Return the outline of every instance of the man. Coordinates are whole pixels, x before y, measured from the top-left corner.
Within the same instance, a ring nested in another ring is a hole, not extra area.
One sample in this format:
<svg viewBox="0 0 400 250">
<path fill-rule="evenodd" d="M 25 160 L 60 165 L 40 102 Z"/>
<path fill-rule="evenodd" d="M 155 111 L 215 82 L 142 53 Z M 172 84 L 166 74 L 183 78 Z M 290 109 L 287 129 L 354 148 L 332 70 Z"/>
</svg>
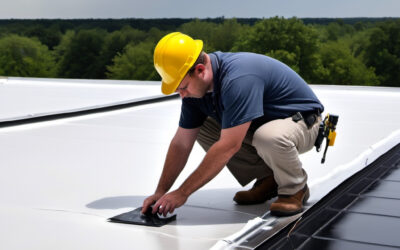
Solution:
<svg viewBox="0 0 400 250">
<path fill-rule="evenodd" d="M 224 53 L 218 52 L 207 54 L 202 52 L 203 42 L 178 32 L 167 35 L 160 40 L 154 51 L 154 66 L 162 78 L 162 92 L 167 95 L 178 91 L 182 99 L 181 115 L 178 129 L 169 147 L 164 166 L 156 191 L 143 202 L 142 213 L 153 204 L 153 213 L 171 214 L 174 209 L 183 205 L 189 196 L 216 176 L 226 165 L 237 180 L 244 186 L 253 180 L 257 179 L 252 189 L 236 193 L 234 200 L 239 204 L 257 204 L 278 196 L 277 200 L 270 205 L 271 214 L 281 216 L 291 215 L 301 212 L 309 196 L 309 190 L 307 186 L 307 176 L 297 155 L 312 149 L 317 136 L 320 117 L 323 107 L 311 89 L 300 76 L 283 63 L 266 56 L 250 53 Z M 168 192 L 185 165 L 196 139 L 207 152 L 202 162 L 177 190 Z"/>
</svg>

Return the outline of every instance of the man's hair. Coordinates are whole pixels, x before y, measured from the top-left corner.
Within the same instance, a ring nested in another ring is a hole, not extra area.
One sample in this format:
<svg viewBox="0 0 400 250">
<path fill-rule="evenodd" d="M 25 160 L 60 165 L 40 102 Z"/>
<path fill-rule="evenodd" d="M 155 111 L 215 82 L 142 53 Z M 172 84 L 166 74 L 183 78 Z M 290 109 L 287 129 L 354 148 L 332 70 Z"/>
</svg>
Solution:
<svg viewBox="0 0 400 250">
<path fill-rule="evenodd" d="M 199 64 L 204 64 L 205 60 L 205 53 L 206 52 L 202 51 L 195 62 L 193 66 L 188 70 L 188 74 L 191 75 L 194 73 L 195 69 L 195 67 Z"/>
</svg>

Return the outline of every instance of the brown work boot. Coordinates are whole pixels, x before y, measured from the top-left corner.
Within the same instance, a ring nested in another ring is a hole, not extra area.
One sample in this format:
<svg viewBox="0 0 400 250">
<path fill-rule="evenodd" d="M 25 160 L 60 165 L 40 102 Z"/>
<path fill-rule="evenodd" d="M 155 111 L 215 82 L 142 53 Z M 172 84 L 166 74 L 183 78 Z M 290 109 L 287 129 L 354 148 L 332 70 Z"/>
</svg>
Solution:
<svg viewBox="0 0 400 250">
<path fill-rule="evenodd" d="M 303 208 L 303 204 L 305 204 L 309 197 L 309 189 L 307 185 L 305 185 L 305 187 L 293 195 L 279 195 L 277 200 L 271 204 L 270 210 L 272 215 L 279 216 L 288 216 L 296 214 L 302 212 Z"/>
<path fill-rule="evenodd" d="M 248 205 L 262 203 L 272 198 L 277 196 L 277 187 L 278 187 L 275 181 L 273 176 L 269 176 L 260 180 L 257 180 L 251 189 L 246 191 L 240 191 L 236 193 L 233 199 L 237 204 L 244 205 Z"/>
</svg>

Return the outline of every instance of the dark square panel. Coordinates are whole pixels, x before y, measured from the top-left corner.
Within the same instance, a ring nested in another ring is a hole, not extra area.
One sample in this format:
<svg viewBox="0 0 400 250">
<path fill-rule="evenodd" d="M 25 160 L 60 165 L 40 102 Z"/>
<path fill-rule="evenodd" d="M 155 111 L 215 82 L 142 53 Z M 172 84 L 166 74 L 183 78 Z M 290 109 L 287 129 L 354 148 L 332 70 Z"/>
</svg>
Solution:
<svg viewBox="0 0 400 250">
<path fill-rule="evenodd" d="M 400 200 L 394 199 L 381 198 L 371 197 L 360 197 L 355 204 L 353 204 L 346 210 L 353 212 L 365 213 L 369 213 L 379 215 L 396 216 L 400 218 Z"/>
<path fill-rule="evenodd" d="M 361 179 L 363 180 L 359 181 L 353 185 L 351 189 L 347 192 L 350 194 L 354 194 L 356 195 L 360 194 L 363 191 L 370 185 L 371 185 L 371 180 L 369 179 Z"/>
<path fill-rule="evenodd" d="M 346 195 L 341 195 L 339 198 L 334 201 L 331 202 L 330 207 L 334 209 L 341 210 L 342 210 L 346 207 L 352 202 L 356 200 L 358 197 L 359 196 L 344 194 Z"/>
<path fill-rule="evenodd" d="M 272 249 L 277 250 L 290 249 L 294 249 L 296 248 L 304 242 L 307 238 L 307 237 L 301 235 L 293 234 L 290 238 L 284 237 L 282 237 L 282 239 L 271 247 L 265 245 L 263 246 L 258 247 L 257 250 L 267 250 Z"/>
<path fill-rule="evenodd" d="M 395 247 L 390 247 L 374 245 L 370 245 L 363 243 L 350 242 L 346 241 L 336 240 L 331 240 L 312 238 L 314 239 L 311 239 L 299 249 L 308 249 L 329 250 L 343 250 L 347 249 L 356 250 L 384 250 L 399 249 Z"/>
<path fill-rule="evenodd" d="M 391 167 L 398 162 L 400 157 L 399 158 L 398 151 L 400 150 L 397 150 L 397 153 L 390 156 L 388 159 L 384 160 L 384 162 L 380 164 L 380 166 L 385 167 Z"/>
<path fill-rule="evenodd" d="M 316 214 L 310 219 L 306 221 L 302 222 L 301 219 L 297 227 L 298 228 L 297 232 L 304 235 L 310 236 L 321 227 L 325 224 L 337 214 L 337 213 L 338 212 L 327 209 L 323 209 Z"/>
<path fill-rule="evenodd" d="M 400 183 L 400 168 L 396 168 L 394 169 L 390 169 L 383 177 L 382 175 L 382 179 L 390 181 L 399 181 Z"/>
<path fill-rule="evenodd" d="M 379 181 L 370 186 L 364 193 L 363 191 L 363 195 L 380 197 L 385 198 L 387 198 L 400 199 L 400 182 L 388 181 Z"/>
<path fill-rule="evenodd" d="M 375 170 L 370 173 L 370 175 L 369 173 L 367 177 L 371 179 L 377 179 L 381 177 L 384 173 L 388 171 L 388 168 L 379 167 L 380 168 L 373 169 Z"/>
<path fill-rule="evenodd" d="M 362 214 L 346 212 L 337 217 L 328 225 L 321 230 L 317 235 L 318 236 L 333 239 L 347 240 L 360 242 L 363 243 L 377 244 L 389 246 L 400 247 L 400 218 Z"/>
</svg>

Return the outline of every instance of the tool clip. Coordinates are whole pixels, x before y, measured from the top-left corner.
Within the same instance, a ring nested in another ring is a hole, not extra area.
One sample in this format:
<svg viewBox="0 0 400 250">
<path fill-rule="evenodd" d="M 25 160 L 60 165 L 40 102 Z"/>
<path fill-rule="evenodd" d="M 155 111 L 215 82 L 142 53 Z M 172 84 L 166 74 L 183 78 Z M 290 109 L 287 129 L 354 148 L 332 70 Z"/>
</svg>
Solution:
<svg viewBox="0 0 400 250">
<path fill-rule="evenodd" d="M 339 116 L 337 115 L 331 114 L 327 114 L 323 121 L 320 124 L 317 138 L 315 143 L 316 151 L 319 152 L 323 141 L 326 137 L 326 143 L 325 148 L 322 159 L 321 158 L 321 163 L 324 163 L 325 161 L 328 146 L 333 146 L 335 142 L 336 134 L 336 124 L 337 126 Z"/>
</svg>

